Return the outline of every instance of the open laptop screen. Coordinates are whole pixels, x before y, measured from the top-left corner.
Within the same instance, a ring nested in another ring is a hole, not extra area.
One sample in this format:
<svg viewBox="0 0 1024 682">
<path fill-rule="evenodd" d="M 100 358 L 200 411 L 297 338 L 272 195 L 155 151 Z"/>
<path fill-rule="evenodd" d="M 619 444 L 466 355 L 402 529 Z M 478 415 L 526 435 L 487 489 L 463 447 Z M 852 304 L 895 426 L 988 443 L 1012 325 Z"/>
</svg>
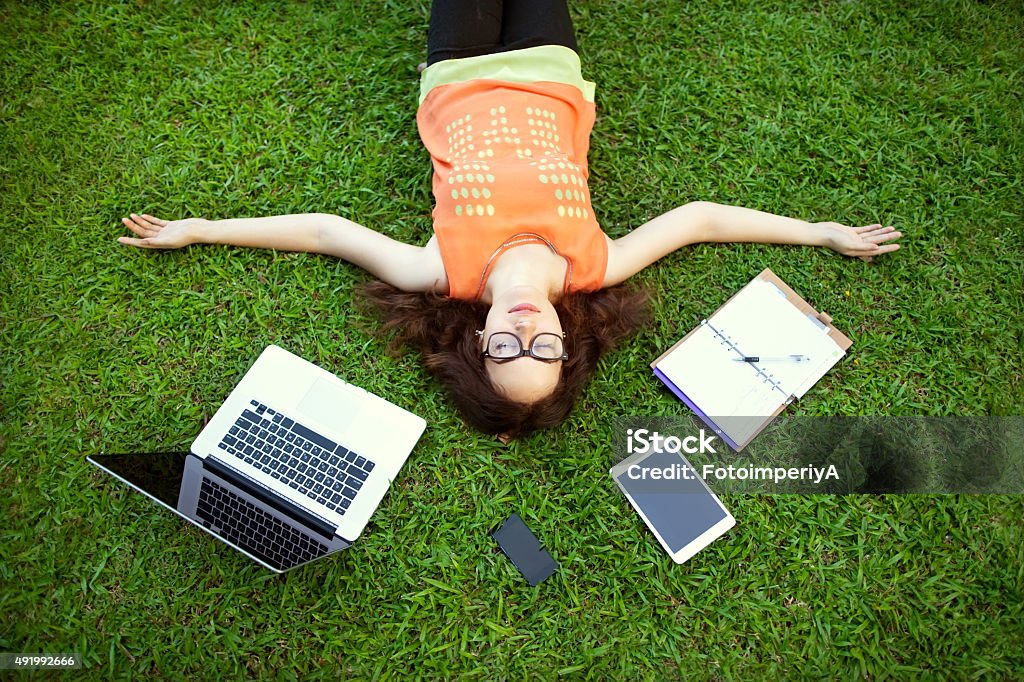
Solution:
<svg viewBox="0 0 1024 682">
<path fill-rule="evenodd" d="M 188 452 L 163 452 L 159 453 L 145 453 L 94 455 L 89 457 L 94 463 L 170 508 L 176 511 Z"/>
<path fill-rule="evenodd" d="M 349 546 L 343 539 L 323 534 L 276 508 L 267 493 L 251 486 L 239 487 L 233 480 L 239 478 L 221 465 L 221 473 L 206 470 L 198 458 L 187 453 L 150 453 L 146 454 L 94 455 L 86 459 L 145 494 L 229 545 L 277 572 L 283 572 Z"/>
</svg>

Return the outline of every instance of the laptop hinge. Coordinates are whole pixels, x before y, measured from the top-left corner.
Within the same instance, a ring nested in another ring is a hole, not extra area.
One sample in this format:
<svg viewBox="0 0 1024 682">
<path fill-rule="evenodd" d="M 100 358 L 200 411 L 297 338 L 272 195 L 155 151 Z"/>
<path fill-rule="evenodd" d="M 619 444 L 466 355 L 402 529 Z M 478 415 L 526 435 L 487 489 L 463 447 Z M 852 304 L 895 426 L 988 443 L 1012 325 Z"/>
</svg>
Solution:
<svg viewBox="0 0 1024 682">
<path fill-rule="evenodd" d="M 289 500 L 280 496 L 274 495 L 269 491 L 238 472 L 231 469 L 213 457 L 202 458 L 203 467 L 242 489 L 248 494 L 271 506 L 301 523 L 314 529 L 327 538 L 334 538 L 338 529 L 322 519 L 296 505 Z"/>
</svg>

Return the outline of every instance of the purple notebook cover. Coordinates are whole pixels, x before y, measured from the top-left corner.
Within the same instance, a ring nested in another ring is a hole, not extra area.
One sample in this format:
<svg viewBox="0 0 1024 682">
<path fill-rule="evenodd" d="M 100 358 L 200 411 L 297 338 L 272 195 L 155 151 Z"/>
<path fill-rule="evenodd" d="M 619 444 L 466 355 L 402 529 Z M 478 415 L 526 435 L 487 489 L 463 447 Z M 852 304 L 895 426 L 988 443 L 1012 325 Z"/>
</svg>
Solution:
<svg viewBox="0 0 1024 682">
<path fill-rule="evenodd" d="M 740 446 L 735 443 L 716 423 L 701 410 L 697 406 L 693 401 L 670 380 L 661 370 L 654 368 L 653 372 L 665 385 L 693 411 L 724 441 L 736 452 L 741 450 Z"/>
</svg>

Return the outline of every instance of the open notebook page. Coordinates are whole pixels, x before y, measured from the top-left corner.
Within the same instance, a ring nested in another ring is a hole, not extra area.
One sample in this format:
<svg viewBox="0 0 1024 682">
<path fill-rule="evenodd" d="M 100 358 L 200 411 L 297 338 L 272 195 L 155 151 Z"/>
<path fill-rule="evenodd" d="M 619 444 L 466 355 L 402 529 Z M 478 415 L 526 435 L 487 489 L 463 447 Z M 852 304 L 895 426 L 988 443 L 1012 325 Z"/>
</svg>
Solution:
<svg viewBox="0 0 1024 682">
<path fill-rule="evenodd" d="M 764 359 L 753 365 L 776 381 L 788 395 L 800 397 L 815 383 L 844 355 L 844 351 L 828 336 L 827 331 L 787 300 L 782 292 L 771 283 L 760 279 L 754 279 L 731 301 L 711 317 L 709 323 L 729 336 L 735 346 L 746 356 L 757 356 Z M 771 359 L 800 354 L 810 359 L 806 362 Z"/>
<path fill-rule="evenodd" d="M 702 325 L 681 345 L 657 364 L 658 368 L 709 417 L 750 416 L 770 417 L 788 396 L 774 387 L 745 363 L 734 361 L 738 355 L 707 325 Z"/>
<path fill-rule="evenodd" d="M 770 417 L 791 395 L 800 397 L 845 353 L 822 328 L 789 302 L 773 284 L 756 278 L 668 355 L 658 362 L 657 368 L 708 417 Z M 787 356 L 793 354 L 806 355 L 809 362 L 769 361 L 752 364 L 738 360 L 743 356 Z M 743 437 L 732 437 L 737 442 L 743 442 Z"/>
</svg>

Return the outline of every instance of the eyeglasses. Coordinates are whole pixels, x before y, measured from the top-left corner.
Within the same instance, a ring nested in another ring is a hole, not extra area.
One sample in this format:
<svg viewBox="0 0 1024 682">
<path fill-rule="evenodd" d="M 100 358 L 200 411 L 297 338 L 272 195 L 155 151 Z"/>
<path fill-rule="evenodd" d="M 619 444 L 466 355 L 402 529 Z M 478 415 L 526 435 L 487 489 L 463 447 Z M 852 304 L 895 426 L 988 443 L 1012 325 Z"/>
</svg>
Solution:
<svg viewBox="0 0 1024 682">
<path fill-rule="evenodd" d="M 568 355 L 565 351 L 562 337 L 553 333 L 540 333 L 534 336 L 529 345 L 529 349 L 524 349 L 520 340 L 515 334 L 508 332 L 496 332 L 491 334 L 487 342 L 486 349 L 481 353 L 481 357 L 488 358 L 495 362 L 501 363 L 510 361 L 528 355 L 538 360 L 549 362 L 564 361 L 568 360 Z M 478 331 L 477 335 L 482 336 L 482 332 Z"/>
</svg>

